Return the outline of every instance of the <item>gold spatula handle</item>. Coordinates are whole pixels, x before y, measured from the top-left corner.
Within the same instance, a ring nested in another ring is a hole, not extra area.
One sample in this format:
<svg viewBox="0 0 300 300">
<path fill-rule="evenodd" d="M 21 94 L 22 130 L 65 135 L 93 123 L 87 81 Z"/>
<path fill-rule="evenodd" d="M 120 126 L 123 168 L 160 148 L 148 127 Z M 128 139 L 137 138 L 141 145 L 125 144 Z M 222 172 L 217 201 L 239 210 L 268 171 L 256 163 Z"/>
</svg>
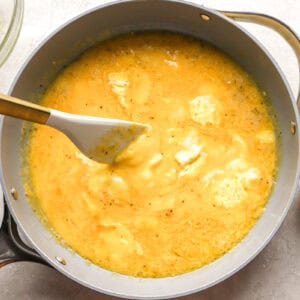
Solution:
<svg viewBox="0 0 300 300">
<path fill-rule="evenodd" d="M 50 109 L 36 104 L 13 97 L 1 94 L 0 95 L 0 114 L 1 114 L 21 119 L 42 124 L 46 123 L 50 115 Z"/>
</svg>

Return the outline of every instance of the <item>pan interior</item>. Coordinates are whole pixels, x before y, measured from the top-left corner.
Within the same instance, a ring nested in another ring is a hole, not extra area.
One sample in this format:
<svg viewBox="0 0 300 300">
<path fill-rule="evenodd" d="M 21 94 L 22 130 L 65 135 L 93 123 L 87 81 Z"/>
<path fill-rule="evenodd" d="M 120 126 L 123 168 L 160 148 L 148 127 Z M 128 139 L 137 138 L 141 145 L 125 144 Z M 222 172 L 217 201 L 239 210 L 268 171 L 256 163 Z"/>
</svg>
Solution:
<svg viewBox="0 0 300 300">
<path fill-rule="evenodd" d="M 276 150 L 275 123 L 267 100 L 249 75 L 223 53 L 210 45 L 188 36 L 159 31 L 132 33 L 103 42 L 86 52 L 63 71 L 50 86 L 41 101 L 43 105 L 68 112 L 130 120 L 140 123 L 149 123 L 151 127 L 115 160 L 113 165 L 100 164 L 84 158 L 69 140 L 55 130 L 44 126 L 32 125 L 28 149 L 24 156 L 24 185 L 31 204 L 40 212 L 38 216 L 75 251 L 98 265 L 118 273 L 141 277 L 162 277 L 178 275 L 204 266 L 227 252 L 243 238 L 261 215 L 274 183 L 278 154 Z"/>
<path fill-rule="evenodd" d="M 299 122 L 295 106 L 292 101 L 291 93 L 276 65 L 256 41 L 236 26 L 216 13 L 191 4 L 172 1 L 133 1 L 117 3 L 89 12 L 62 28 L 50 38 L 46 40 L 28 61 L 20 73 L 11 91 L 13 95 L 29 99 L 39 99 L 38 91 L 56 76 L 58 68 L 53 71 L 53 64 L 59 66 L 71 60 L 81 51 L 98 41 L 124 32 L 145 30 L 160 29 L 185 33 L 207 41 L 226 52 L 245 68 L 269 94 L 281 133 L 280 151 L 282 155 L 277 179 L 277 183 L 262 217 L 243 241 L 225 256 L 201 269 L 178 276 L 158 279 L 139 279 L 113 273 L 92 265 L 87 266 L 85 260 L 56 243 L 35 216 L 27 202 L 20 175 L 20 142 L 22 122 L 9 118 L 2 119 L 1 146 L 2 183 L 5 188 L 5 195 L 11 212 L 42 256 L 63 273 L 83 284 L 99 291 L 129 298 L 163 298 L 182 295 L 206 288 L 231 275 L 252 259 L 266 244 L 280 225 L 294 196 L 298 174 L 298 164 L 299 139 L 298 132 L 293 136 L 289 130 L 290 121 Z M 13 200 L 8 191 L 14 186 L 19 194 L 18 201 Z M 204 21 L 198 16 L 203 13 L 211 17 L 209 21 Z M 62 265 L 55 259 L 57 256 L 65 258 L 66 265 Z"/>
</svg>

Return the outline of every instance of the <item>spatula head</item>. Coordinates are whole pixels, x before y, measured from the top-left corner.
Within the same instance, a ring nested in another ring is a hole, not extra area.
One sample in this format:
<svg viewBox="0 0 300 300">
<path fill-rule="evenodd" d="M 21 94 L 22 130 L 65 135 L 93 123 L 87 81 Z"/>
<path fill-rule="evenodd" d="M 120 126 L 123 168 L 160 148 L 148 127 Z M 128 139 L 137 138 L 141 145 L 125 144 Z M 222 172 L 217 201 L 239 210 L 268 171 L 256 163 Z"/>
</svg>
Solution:
<svg viewBox="0 0 300 300">
<path fill-rule="evenodd" d="M 89 153 L 85 154 L 90 158 L 99 162 L 109 163 L 110 164 L 114 162 L 115 158 L 135 140 L 144 132 L 145 128 L 140 124 L 134 123 L 130 125 L 125 124 L 114 127 L 102 136 L 98 141 L 95 147 L 90 149 Z"/>
<path fill-rule="evenodd" d="M 46 124 L 59 130 L 69 137 L 71 141 L 75 144 L 82 153 L 88 157 L 100 163 L 106 163 L 110 164 L 114 162 L 117 156 L 125 149 L 139 136 L 149 127 L 149 125 L 120 120 L 94 117 L 71 114 L 51 109 L 51 114 Z"/>
</svg>

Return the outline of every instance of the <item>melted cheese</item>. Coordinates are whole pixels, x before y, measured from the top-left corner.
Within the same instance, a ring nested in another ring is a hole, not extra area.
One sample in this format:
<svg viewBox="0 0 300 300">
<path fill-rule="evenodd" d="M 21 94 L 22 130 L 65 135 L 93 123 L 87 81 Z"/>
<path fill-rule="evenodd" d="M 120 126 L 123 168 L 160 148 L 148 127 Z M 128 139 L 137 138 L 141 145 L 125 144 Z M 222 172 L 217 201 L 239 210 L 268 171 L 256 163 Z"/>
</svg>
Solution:
<svg viewBox="0 0 300 300">
<path fill-rule="evenodd" d="M 151 124 L 152 129 L 144 134 L 121 154 L 114 165 L 100 164 L 88 159 L 64 136 L 54 129 L 33 124 L 24 170 L 30 170 L 31 178 L 24 177 L 24 183 L 32 204 L 49 227 L 70 247 L 84 257 L 104 268 L 124 274 L 145 277 L 157 277 L 174 275 L 195 269 L 211 262 L 231 249 L 248 233 L 262 212 L 273 185 L 273 177 L 276 167 L 276 141 L 273 124 L 262 95 L 254 83 L 244 71 L 226 56 L 210 46 L 188 37 L 167 33 L 145 33 L 124 36 L 103 43 L 88 51 L 64 70 L 48 89 L 41 101 L 43 105 L 73 113 L 132 120 Z"/>
<path fill-rule="evenodd" d="M 203 96 L 198 96 L 194 99 L 190 101 L 190 108 L 191 118 L 196 122 L 202 125 L 213 124 L 218 124 L 220 123 L 220 119 L 221 109 L 219 108 L 220 104 L 220 101 L 218 101 L 211 96 L 209 95 L 205 95 Z"/>
<path fill-rule="evenodd" d="M 260 132 L 256 134 L 256 138 L 257 138 L 259 142 L 264 143 L 272 143 L 270 144 L 274 143 L 276 138 L 275 137 L 275 133 L 273 131 L 269 130 L 264 130 L 260 131 Z"/>
<path fill-rule="evenodd" d="M 127 88 L 129 84 L 129 82 L 125 73 L 110 73 L 108 77 L 109 77 L 109 83 L 112 87 L 112 91 L 119 97 L 120 101 L 120 103 L 123 107 L 127 107 L 127 104 L 125 96 L 126 96 Z"/>
</svg>

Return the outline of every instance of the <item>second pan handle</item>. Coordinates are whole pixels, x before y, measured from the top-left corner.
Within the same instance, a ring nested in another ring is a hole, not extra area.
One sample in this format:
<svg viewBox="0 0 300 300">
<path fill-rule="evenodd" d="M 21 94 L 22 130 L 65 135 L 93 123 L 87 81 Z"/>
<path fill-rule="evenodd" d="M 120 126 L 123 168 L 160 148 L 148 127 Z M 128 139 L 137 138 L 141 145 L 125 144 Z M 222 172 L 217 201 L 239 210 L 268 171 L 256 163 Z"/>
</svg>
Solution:
<svg viewBox="0 0 300 300">
<path fill-rule="evenodd" d="M 8 211 L 7 207 L 5 207 L 5 213 L 3 223 L 0 232 L 0 268 L 8 264 L 18 261 L 30 261 L 42 263 L 45 263 L 43 259 L 32 249 L 24 243 L 19 235 L 17 227 Z"/>
</svg>

